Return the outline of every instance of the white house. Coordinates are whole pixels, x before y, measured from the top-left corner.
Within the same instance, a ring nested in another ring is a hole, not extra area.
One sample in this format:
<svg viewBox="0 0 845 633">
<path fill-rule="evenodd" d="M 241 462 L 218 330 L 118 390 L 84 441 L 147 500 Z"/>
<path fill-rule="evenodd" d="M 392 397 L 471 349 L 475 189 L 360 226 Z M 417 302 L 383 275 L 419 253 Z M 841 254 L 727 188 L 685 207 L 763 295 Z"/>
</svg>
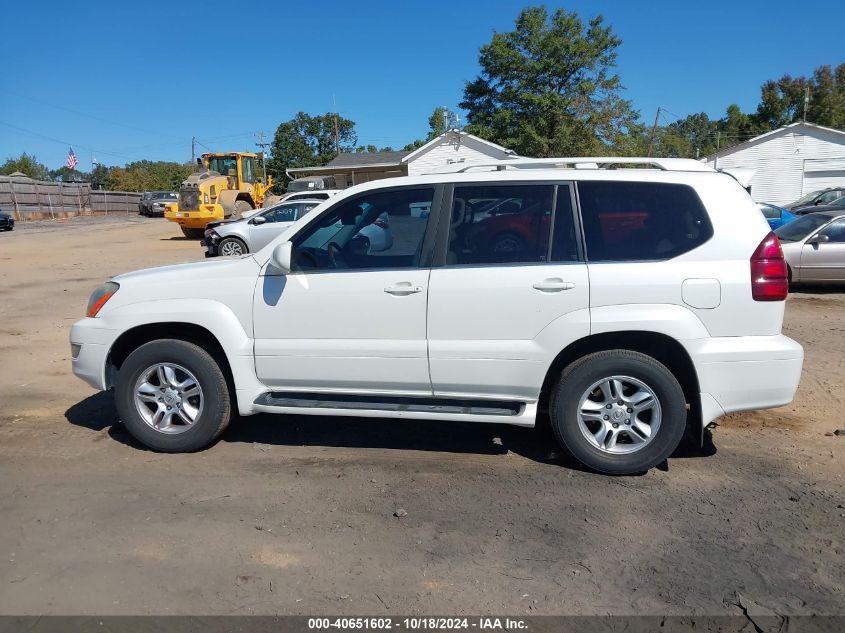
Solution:
<svg viewBox="0 0 845 633">
<path fill-rule="evenodd" d="M 315 167 L 293 168 L 286 170 L 289 177 L 293 179 L 309 176 L 333 176 L 337 188 L 343 188 L 377 179 L 426 173 L 445 166 L 458 163 L 475 163 L 516 157 L 514 152 L 491 142 L 458 130 L 450 130 L 413 151 L 401 151 L 342 153 L 325 166 Z"/>
<path fill-rule="evenodd" d="M 845 132 L 808 123 L 798 122 L 724 149 L 704 159 L 707 164 L 718 168 L 737 167 L 755 169 L 751 183 L 751 194 L 754 201 L 784 204 L 795 201 L 807 193 L 828 187 L 845 186 Z"/>
</svg>

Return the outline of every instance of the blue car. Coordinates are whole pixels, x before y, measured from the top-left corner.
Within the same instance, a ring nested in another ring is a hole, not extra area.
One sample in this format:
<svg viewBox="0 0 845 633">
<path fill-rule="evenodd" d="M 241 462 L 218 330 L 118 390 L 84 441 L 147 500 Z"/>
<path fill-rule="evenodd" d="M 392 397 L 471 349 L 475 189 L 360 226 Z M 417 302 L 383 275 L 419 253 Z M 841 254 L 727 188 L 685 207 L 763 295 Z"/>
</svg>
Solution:
<svg viewBox="0 0 845 633">
<path fill-rule="evenodd" d="M 772 229 L 774 230 L 798 218 L 798 216 L 783 208 L 767 203 L 758 203 L 758 206 Z"/>
</svg>

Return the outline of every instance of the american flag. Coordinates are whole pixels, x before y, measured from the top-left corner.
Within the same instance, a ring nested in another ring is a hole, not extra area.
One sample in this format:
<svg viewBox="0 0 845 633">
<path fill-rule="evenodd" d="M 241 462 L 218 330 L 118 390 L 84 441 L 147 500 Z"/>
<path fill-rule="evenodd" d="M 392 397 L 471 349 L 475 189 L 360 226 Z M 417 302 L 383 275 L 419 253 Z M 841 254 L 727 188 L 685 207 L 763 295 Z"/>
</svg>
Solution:
<svg viewBox="0 0 845 633">
<path fill-rule="evenodd" d="M 77 159 L 71 146 L 69 152 L 67 159 L 67 164 L 68 168 L 72 170 L 76 167 L 77 163 Z"/>
</svg>

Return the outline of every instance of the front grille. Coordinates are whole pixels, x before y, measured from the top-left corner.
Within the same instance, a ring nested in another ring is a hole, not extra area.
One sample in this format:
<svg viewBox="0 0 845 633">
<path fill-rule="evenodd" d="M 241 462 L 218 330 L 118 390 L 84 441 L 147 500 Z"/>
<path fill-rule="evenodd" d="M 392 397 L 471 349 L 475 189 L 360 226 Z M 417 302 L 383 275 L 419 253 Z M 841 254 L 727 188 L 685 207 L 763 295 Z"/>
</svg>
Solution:
<svg viewBox="0 0 845 633">
<path fill-rule="evenodd" d="M 180 190 L 179 197 L 179 207 L 180 211 L 199 211 L 200 192 L 198 188 L 192 187 L 184 187 Z"/>
</svg>

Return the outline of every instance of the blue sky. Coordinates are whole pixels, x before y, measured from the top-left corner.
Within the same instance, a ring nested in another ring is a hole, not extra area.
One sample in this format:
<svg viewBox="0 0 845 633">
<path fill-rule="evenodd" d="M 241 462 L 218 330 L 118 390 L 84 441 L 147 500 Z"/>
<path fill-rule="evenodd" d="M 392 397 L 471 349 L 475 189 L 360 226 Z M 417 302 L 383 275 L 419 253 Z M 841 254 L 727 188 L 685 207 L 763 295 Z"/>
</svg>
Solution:
<svg viewBox="0 0 845 633">
<path fill-rule="evenodd" d="M 271 137 L 277 125 L 301 110 L 315 114 L 336 109 L 356 122 L 360 143 L 399 147 L 427 133 L 427 117 L 437 104 L 456 108 L 465 82 L 478 74 L 478 49 L 497 31 L 510 30 L 519 9 L 532 3 L 490 0 L 322 2 L 183 1 L 48 2 L 3 2 L 4 32 L 0 45 L 4 65 L 0 85 L 0 161 L 26 150 L 53 169 L 64 164 L 69 143 L 73 144 L 82 168 L 89 169 L 92 153 L 104 164 L 122 164 L 137 159 L 189 160 L 191 135 L 213 150 L 254 150 L 255 132 L 263 130 Z M 642 2 L 546 2 L 550 10 L 562 6 L 587 18 L 601 13 L 622 39 L 617 72 L 643 120 L 650 123 L 658 106 L 668 109 L 667 119 L 702 111 L 717 118 L 731 102 L 751 111 L 758 102 L 761 82 L 786 74 L 809 74 L 817 65 L 845 63 L 845 46 L 837 30 L 825 38 L 826 25 L 845 24 L 845 1 L 698 2 L 653 0 Z"/>
</svg>

